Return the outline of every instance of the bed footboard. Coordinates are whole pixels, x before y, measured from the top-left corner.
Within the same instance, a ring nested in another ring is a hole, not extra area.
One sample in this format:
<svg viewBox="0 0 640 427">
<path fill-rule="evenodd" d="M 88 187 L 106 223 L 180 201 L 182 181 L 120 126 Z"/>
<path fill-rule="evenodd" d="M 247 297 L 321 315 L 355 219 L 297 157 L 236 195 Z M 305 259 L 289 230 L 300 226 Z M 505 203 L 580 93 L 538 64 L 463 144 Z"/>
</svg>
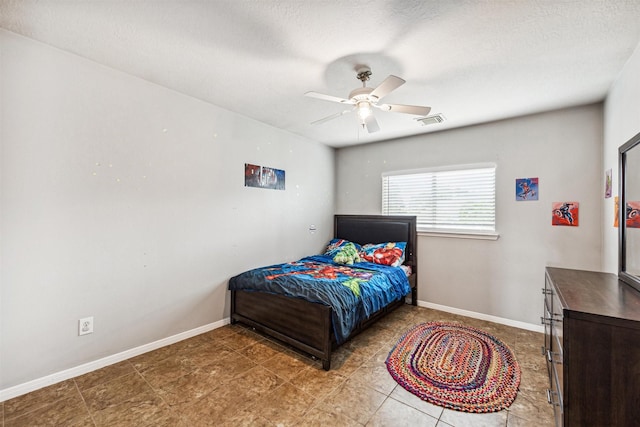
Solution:
<svg viewBox="0 0 640 427">
<path fill-rule="evenodd" d="M 332 345 L 331 308 L 321 304 L 311 303 L 298 298 L 290 298 L 268 293 L 241 291 L 231 291 L 231 319 L 232 323 L 239 321 L 309 354 L 320 359 L 325 370 L 329 370 L 331 357 Z"/>
</svg>

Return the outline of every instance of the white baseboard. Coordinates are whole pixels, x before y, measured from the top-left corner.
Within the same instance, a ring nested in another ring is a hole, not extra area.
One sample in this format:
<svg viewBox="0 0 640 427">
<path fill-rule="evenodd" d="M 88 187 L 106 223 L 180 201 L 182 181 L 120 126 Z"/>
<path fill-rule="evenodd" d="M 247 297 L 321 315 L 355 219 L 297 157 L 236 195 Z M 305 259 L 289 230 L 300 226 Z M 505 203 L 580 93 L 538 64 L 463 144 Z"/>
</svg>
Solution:
<svg viewBox="0 0 640 427">
<path fill-rule="evenodd" d="M 159 340 L 112 355 L 68 369 L 14 386 L 0 390 L 0 402 L 55 384 L 122 361 L 142 354 L 195 336 L 221 327 L 230 323 L 230 319 L 226 318 L 219 321 L 212 323 Z"/>
<path fill-rule="evenodd" d="M 544 333 L 543 325 L 532 324 L 494 316 L 465 310 L 441 305 L 433 303 L 418 300 L 418 306 L 424 307 L 459 315 L 492 322 L 535 332 Z"/>
</svg>

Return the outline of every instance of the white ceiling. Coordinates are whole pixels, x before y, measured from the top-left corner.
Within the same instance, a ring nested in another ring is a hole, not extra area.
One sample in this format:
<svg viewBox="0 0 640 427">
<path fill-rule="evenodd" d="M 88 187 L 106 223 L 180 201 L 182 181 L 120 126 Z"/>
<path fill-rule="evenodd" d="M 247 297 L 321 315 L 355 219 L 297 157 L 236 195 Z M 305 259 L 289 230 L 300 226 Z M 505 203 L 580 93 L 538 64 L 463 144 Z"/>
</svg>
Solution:
<svg viewBox="0 0 640 427">
<path fill-rule="evenodd" d="M 636 0 L 320 0 L 112 0 L 0 0 L 0 27 L 59 48 L 282 129 L 337 147 L 424 133 L 603 100 L 609 88 L 640 41 L 640 1 Z M 381 131 L 370 135 L 358 125 L 353 113 L 316 126 L 309 123 L 344 109 L 342 105 L 303 96 L 308 90 L 344 97 L 360 85 L 353 67 L 358 64 L 367 64 L 374 71 L 368 86 L 376 86 L 391 73 L 408 81 L 385 98 L 383 102 L 432 106 L 432 113 L 443 113 L 446 122 L 423 127 L 414 116 L 375 110 Z"/>
</svg>

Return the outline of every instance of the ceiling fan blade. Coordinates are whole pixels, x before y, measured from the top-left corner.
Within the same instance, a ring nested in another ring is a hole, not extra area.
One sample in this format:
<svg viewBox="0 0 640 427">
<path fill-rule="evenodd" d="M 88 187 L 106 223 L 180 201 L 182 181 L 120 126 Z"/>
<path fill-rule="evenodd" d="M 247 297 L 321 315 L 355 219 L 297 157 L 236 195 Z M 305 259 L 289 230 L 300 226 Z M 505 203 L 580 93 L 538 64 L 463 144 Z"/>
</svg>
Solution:
<svg viewBox="0 0 640 427">
<path fill-rule="evenodd" d="M 364 125 L 366 126 L 368 133 L 371 133 L 376 132 L 380 130 L 378 123 L 373 114 L 371 114 L 365 118 Z"/>
<path fill-rule="evenodd" d="M 419 115 L 427 115 L 430 111 L 432 107 L 417 106 L 397 104 L 382 104 L 377 106 L 384 111 L 389 111 L 408 114 Z"/>
<path fill-rule="evenodd" d="M 370 95 L 379 99 L 383 98 L 385 96 L 405 83 L 403 79 L 393 75 L 389 75 L 386 79 L 371 92 Z"/>
<path fill-rule="evenodd" d="M 328 95 L 312 91 L 310 91 L 303 94 L 306 96 L 323 100 L 342 103 L 352 104 L 353 103 L 349 100 L 330 95 Z"/>
<path fill-rule="evenodd" d="M 318 120 L 311 122 L 311 125 L 314 125 L 323 123 L 341 116 L 350 112 L 354 110 L 345 110 L 340 112 L 339 112 Z"/>
</svg>

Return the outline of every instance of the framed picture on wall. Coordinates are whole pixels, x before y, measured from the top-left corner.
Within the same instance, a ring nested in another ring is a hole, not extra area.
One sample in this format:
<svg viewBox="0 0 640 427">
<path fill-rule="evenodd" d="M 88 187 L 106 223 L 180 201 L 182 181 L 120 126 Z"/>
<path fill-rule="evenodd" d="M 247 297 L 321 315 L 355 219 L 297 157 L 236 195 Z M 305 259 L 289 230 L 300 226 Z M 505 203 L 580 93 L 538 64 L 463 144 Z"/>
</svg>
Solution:
<svg viewBox="0 0 640 427">
<path fill-rule="evenodd" d="M 579 202 L 552 202 L 552 226 L 579 226 Z"/>
<path fill-rule="evenodd" d="M 516 201 L 529 201 L 538 200 L 539 185 L 537 177 L 533 178 L 522 178 L 516 179 Z"/>
<path fill-rule="evenodd" d="M 245 163 L 245 187 L 251 187 L 264 188 L 268 189 L 285 190 L 285 171 L 283 170 L 262 166 Z"/>
</svg>

